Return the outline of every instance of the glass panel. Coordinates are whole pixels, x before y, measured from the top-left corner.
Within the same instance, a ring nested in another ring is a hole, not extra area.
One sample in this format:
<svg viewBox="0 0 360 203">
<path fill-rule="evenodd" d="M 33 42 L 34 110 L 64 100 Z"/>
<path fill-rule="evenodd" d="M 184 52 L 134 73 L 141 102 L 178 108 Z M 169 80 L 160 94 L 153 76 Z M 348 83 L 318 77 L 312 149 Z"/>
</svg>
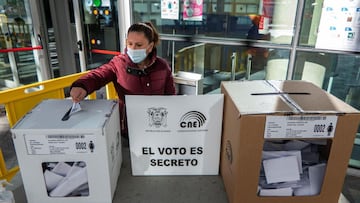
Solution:
<svg viewBox="0 0 360 203">
<path fill-rule="evenodd" d="M 158 54 L 169 62 L 173 68 L 174 72 L 182 71 L 199 73 L 203 75 L 204 79 L 204 86 L 203 93 L 205 94 L 218 89 L 221 81 L 247 79 L 251 80 L 270 79 L 284 79 L 279 77 L 279 75 L 284 74 L 284 78 L 286 78 L 289 56 L 289 50 L 258 48 L 250 48 L 243 46 L 230 46 L 206 43 L 177 42 L 171 41 L 162 41 L 161 45 L 158 50 Z M 174 49 L 174 56 L 168 51 Z"/>
<path fill-rule="evenodd" d="M 179 71 L 193 72 L 202 74 L 204 78 L 204 86 L 203 93 L 205 94 L 220 87 L 220 81 L 231 80 L 245 78 L 247 57 L 246 48 L 238 46 L 227 46 L 205 43 L 178 42 L 162 41 L 161 49 L 159 49 L 159 55 L 166 59 L 172 65 L 175 74 Z M 173 60 L 172 56 L 166 51 L 174 47 L 175 52 Z"/>
<path fill-rule="evenodd" d="M 355 139 L 355 145 L 354 143 L 353 149 L 349 163 L 349 165 L 360 169 L 360 135 L 358 132 Z"/>
<path fill-rule="evenodd" d="M 304 80 L 312 82 L 321 88 L 327 89 L 329 84 L 329 79 L 333 73 L 336 68 L 336 63 L 337 55 L 329 53 L 298 52 L 296 58 L 295 67 L 294 72 L 293 79 L 298 80 Z"/>
<path fill-rule="evenodd" d="M 257 79 L 278 80 L 285 80 L 286 78 L 288 67 L 290 52 L 289 50 L 281 49 L 271 49 L 266 52 L 264 50 L 263 54 L 267 54 L 267 60 L 263 59 L 266 62 L 262 62 L 264 66 L 264 70 L 259 70 L 256 74 L 256 75 L 260 75 L 253 79 Z M 254 60 L 260 60 L 256 58 L 255 58 Z M 254 72 L 253 75 L 255 74 Z M 263 77 L 258 77 L 261 76 Z"/>
<path fill-rule="evenodd" d="M 326 49 L 346 51 L 356 52 L 360 51 L 359 45 L 360 39 L 358 36 L 360 21 L 359 17 L 360 15 L 360 1 L 347 1 L 325 0 L 315 0 L 313 1 L 305 1 L 304 13 L 302 19 L 300 38 L 300 45 L 313 47 L 321 49 Z"/>
<path fill-rule="evenodd" d="M 36 66 L 34 59 L 34 55 L 32 51 L 26 51 L 22 49 L 23 47 L 32 48 L 32 23 L 28 6 L 28 1 L 24 0 L 20 0 L 18 1 L 0 1 L 0 5 L 1 9 L 0 14 L 0 48 L 4 53 L 0 54 L 0 87 L 10 88 L 19 86 L 23 84 L 27 84 L 35 82 L 39 79 L 37 77 Z"/>
<path fill-rule="evenodd" d="M 219 0 L 214 2 L 213 0 L 196 1 L 194 0 L 174 1 L 175 3 L 165 1 L 161 1 L 161 6 L 157 0 L 145 1 L 136 0 L 132 1 L 133 17 L 134 22 L 143 21 L 152 21 L 161 34 L 173 34 L 194 35 L 214 37 L 227 37 L 244 39 L 248 39 L 250 34 L 257 33 L 256 37 L 251 36 L 251 39 L 255 39 L 270 40 L 274 43 L 287 44 L 291 43 L 294 31 L 294 23 L 297 5 L 297 1 L 280 0 L 276 1 L 270 0 L 238 0 L 234 1 L 226 0 Z M 155 5 L 161 7 L 154 9 Z"/>
<path fill-rule="evenodd" d="M 318 27 L 320 22 L 321 12 L 322 8 L 323 0 L 317 0 L 313 1 L 305 1 L 304 10 L 302 18 L 301 30 L 300 35 L 300 39 L 299 44 L 305 46 L 309 46 L 314 47 L 316 42 L 317 36 Z"/>
<path fill-rule="evenodd" d="M 331 93 L 345 101 L 354 107 L 360 110 L 360 56 L 342 55 L 338 55 L 335 69 L 333 75 L 333 81 L 331 87 Z"/>
<path fill-rule="evenodd" d="M 87 68 L 90 69 L 95 68 L 111 59 L 115 53 L 120 51 L 120 44 L 118 27 L 117 6 L 117 1 L 111 0 L 107 0 L 99 1 L 98 5 L 93 5 L 91 1 L 83 0 L 83 4 L 84 22 L 85 31 L 84 38 L 86 50 L 90 50 L 87 53 Z M 140 4 L 138 9 L 144 9 Z"/>
<path fill-rule="evenodd" d="M 348 103 L 354 107 L 360 110 L 360 56 L 356 55 L 337 54 L 329 53 L 322 53 L 304 52 L 302 51 L 297 53 L 293 79 L 298 80 L 305 80 L 310 81 L 334 95 L 340 99 Z"/>
</svg>

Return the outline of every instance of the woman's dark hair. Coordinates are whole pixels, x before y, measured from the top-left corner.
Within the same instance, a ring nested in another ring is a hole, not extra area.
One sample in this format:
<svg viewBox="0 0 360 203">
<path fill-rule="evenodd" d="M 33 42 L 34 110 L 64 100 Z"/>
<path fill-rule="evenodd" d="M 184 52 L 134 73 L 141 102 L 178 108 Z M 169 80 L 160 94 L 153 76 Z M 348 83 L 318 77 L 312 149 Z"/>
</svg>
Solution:
<svg viewBox="0 0 360 203">
<path fill-rule="evenodd" d="M 130 26 L 127 33 L 129 34 L 131 32 L 140 32 L 144 33 L 145 37 L 149 40 L 150 44 L 152 42 L 154 42 L 154 46 L 156 46 L 158 45 L 160 41 L 159 39 L 159 35 L 157 31 L 151 22 L 138 22 L 140 23 L 136 23 Z"/>
</svg>

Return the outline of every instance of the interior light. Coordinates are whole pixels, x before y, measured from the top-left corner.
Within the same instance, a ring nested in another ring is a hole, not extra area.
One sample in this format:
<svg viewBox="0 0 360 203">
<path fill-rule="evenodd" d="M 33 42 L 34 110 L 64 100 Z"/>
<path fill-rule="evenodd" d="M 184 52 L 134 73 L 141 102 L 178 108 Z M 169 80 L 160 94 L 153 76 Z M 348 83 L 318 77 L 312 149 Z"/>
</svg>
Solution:
<svg viewBox="0 0 360 203">
<path fill-rule="evenodd" d="M 93 6 L 96 7 L 100 7 L 101 5 L 101 0 L 93 0 Z"/>
</svg>

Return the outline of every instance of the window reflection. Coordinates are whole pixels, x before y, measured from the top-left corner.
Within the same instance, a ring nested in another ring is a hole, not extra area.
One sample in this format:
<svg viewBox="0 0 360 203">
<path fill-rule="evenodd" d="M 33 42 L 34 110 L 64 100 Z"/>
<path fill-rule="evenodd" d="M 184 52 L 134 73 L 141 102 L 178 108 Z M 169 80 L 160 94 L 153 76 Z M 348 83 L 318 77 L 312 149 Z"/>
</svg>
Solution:
<svg viewBox="0 0 360 203">
<path fill-rule="evenodd" d="M 305 1 L 304 10 L 302 18 L 301 30 L 300 37 L 300 42 L 299 40 L 300 45 L 314 47 L 316 43 L 318 27 L 320 22 L 321 12 L 323 0 L 317 0 L 315 1 Z"/>
<path fill-rule="evenodd" d="M 360 109 L 360 57 L 356 55 L 351 55 L 315 52 L 307 52 L 301 51 L 297 53 L 293 79 L 300 80 L 306 80 L 312 82 L 342 100 L 343 100 L 355 108 Z"/>
<path fill-rule="evenodd" d="M 220 87 L 220 81 L 237 80 L 244 78 L 246 73 L 246 68 L 248 60 L 245 47 L 231 46 L 227 46 L 205 43 L 199 43 L 195 44 L 187 43 L 187 47 L 183 42 L 176 42 L 176 50 L 175 55 L 174 72 L 176 73 L 180 71 L 191 72 L 202 74 L 204 78 L 203 84 L 204 88 L 203 93 L 207 93 Z"/>
<path fill-rule="evenodd" d="M 279 80 L 286 79 L 289 57 L 289 50 L 260 48 L 244 46 L 230 46 L 206 43 L 175 42 L 169 41 L 162 41 L 162 53 L 171 46 L 175 46 L 173 69 L 175 74 L 180 71 L 199 73 L 204 76 L 203 85 L 203 93 L 205 94 L 217 90 L 220 86 L 221 81 L 236 80 L 251 80 L 274 79 Z M 169 64 L 172 64 L 172 55 L 168 53 L 164 58 L 168 60 Z M 280 61 L 285 61 L 282 63 L 277 63 Z M 279 77 L 283 74 L 283 78 Z"/>
<path fill-rule="evenodd" d="M 132 4 L 134 13 L 133 21 L 152 21 L 157 27 L 161 34 L 166 34 L 177 39 L 162 42 L 159 53 L 162 57 L 166 58 L 173 68 L 174 72 L 181 71 L 197 72 L 203 75 L 205 84 L 203 93 L 208 93 L 218 88 L 221 80 L 240 80 L 275 79 L 282 80 L 290 78 L 297 80 L 309 80 L 343 100 L 345 100 L 356 108 L 360 107 L 360 103 L 356 95 L 360 95 L 359 56 L 355 55 L 329 53 L 325 52 L 319 53 L 313 49 L 316 43 L 319 24 L 324 0 L 308 1 L 303 1 L 303 11 L 297 11 L 299 1 L 273 0 L 203 0 L 202 18 L 195 20 L 184 19 L 184 3 L 193 2 L 180 0 L 177 19 L 166 19 L 161 17 L 161 4 L 154 0 L 146 1 L 134 0 Z M 303 50 L 296 50 L 296 57 L 290 57 L 293 51 L 299 48 L 297 44 L 295 49 L 292 44 L 295 31 L 294 25 L 297 12 L 301 15 L 301 22 L 300 35 L 298 41 Z M 212 39 L 216 39 L 217 43 L 212 43 Z M 218 43 L 222 40 L 230 43 Z M 293 75 L 287 76 L 288 72 Z"/>
<path fill-rule="evenodd" d="M 332 75 L 332 80 L 330 92 L 341 99 L 345 101 L 354 107 L 360 110 L 360 58 L 359 56 L 341 55 L 337 55 L 336 60 L 334 63 L 335 66 Z"/>
<path fill-rule="evenodd" d="M 294 31 L 294 22 L 296 14 L 297 1 L 279 0 L 211 0 L 207 0 L 201 1 L 197 0 L 186 0 L 176 1 L 181 5 L 177 5 L 179 10 L 172 10 L 177 14 L 171 17 L 164 17 L 164 8 L 168 10 L 175 7 L 171 3 L 162 5 L 157 1 L 140 1 L 138 0 L 133 2 L 133 18 L 134 22 L 143 21 L 152 21 L 159 31 L 163 34 L 195 35 L 200 35 L 212 37 L 227 37 L 244 39 L 248 39 L 248 34 L 253 25 L 253 15 L 258 17 L 258 27 L 259 33 L 267 36 L 266 40 L 270 40 L 274 43 L 285 44 L 290 44 Z"/>
<path fill-rule="evenodd" d="M 285 80 L 287 75 L 288 64 L 289 58 L 289 50 L 275 49 L 270 49 L 263 53 L 267 55 L 267 57 L 264 64 L 263 65 L 263 70 L 259 70 L 258 72 L 252 74 L 252 78 L 250 79 L 257 79 L 278 80 Z M 256 60 L 257 58 L 253 59 Z M 253 76 L 255 75 L 256 77 Z"/>
<path fill-rule="evenodd" d="M 328 82 L 335 68 L 334 64 L 336 64 L 336 55 L 327 53 L 315 52 L 317 53 L 307 52 L 298 52 L 296 58 L 295 68 L 294 72 L 293 79 L 300 80 L 305 80 L 313 83 L 322 88 L 326 89 L 330 88 Z"/>
<path fill-rule="evenodd" d="M 28 8 L 25 8 L 30 4 L 25 0 L 20 1 L 0 1 L 0 49 L 4 52 L 0 54 L 0 87 L 13 88 L 25 84 L 29 84 L 38 81 L 38 76 L 36 70 L 36 65 L 34 59 L 34 54 L 32 50 L 28 51 L 21 48 L 31 48 L 32 46 L 33 31 L 31 18 L 29 18 Z"/>
<path fill-rule="evenodd" d="M 118 51 L 124 51 L 120 50 L 120 43 L 113 43 L 119 41 L 118 30 L 117 14 L 116 1 L 100 1 L 95 4 L 90 1 L 83 0 L 83 16 L 85 32 L 84 35 L 84 46 L 91 51 L 87 52 L 87 68 L 92 69 L 97 67 L 106 61 L 110 60 L 113 56 L 112 54 L 108 54 L 103 51 L 109 51 L 114 53 Z"/>
</svg>

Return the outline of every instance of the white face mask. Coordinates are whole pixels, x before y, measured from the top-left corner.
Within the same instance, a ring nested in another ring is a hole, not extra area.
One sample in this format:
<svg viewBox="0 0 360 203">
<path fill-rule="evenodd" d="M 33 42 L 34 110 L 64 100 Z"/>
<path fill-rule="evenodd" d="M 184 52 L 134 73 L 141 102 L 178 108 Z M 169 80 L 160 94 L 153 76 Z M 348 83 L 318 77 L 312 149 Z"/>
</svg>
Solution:
<svg viewBox="0 0 360 203">
<path fill-rule="evenodd" d="M 127 53 L 131 60 L 135 63 L 139 63 L 143 61 L 147 56 L 146 49 L 133 49 L 127 48 Z"/>
</svg>

